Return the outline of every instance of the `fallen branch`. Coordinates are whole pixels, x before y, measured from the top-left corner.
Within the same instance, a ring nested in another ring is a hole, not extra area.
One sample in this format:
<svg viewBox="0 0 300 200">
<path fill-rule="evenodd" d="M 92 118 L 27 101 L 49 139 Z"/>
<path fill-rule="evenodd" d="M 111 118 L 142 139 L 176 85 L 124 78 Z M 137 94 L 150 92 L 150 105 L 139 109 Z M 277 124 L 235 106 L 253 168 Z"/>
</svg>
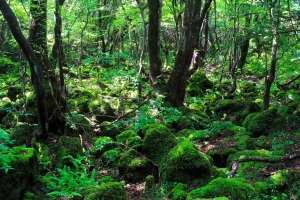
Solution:
<svg viewBox="0 0 300 200">
<path fill-rule="evenodd" d="M 295 152 L 293 153 L 288 155 L 281 158 L 274 158 L 276 159 L 269 158 L 250 158 L 252 157 L 246 158 L 235 160 L 232 166 L 232 170 L 230 172 L 228 176 L 229 179 L 233 177 L 236 172 L 238 168 L 239 163 L 244 162 L 254 161 L 263 162 L 274 163 L 283 162 L 288 160 L 297 159 L 295 158 L 300 158 L 300 152 Z"/>
<path fill-rule="evenodd" d="M 283 88 L 286 87 L 291 84 L 295 81 L 300 78 L 300 74 L 290 80 L 282 84 L 278 85 L 279 88 Z"/>
</svg>

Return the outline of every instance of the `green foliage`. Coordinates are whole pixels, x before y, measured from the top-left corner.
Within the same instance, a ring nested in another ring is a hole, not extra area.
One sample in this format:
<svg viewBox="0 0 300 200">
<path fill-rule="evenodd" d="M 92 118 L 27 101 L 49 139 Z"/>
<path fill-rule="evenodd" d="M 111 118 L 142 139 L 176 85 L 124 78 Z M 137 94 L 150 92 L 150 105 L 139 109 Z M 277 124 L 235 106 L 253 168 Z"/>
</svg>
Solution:
<svg viewBox="0 0 300 200">
<path fill-rule="evenodd" d="M 5 171 L 5 173 L 7 173 L 9 169 L 10 170 L 14 169 L 10 164 L 12 157 L 11 157 L 8 152 L 12 149 L 9 146 L 13 144 L 15 142 L 9 138 L 11 137 L 4 131 L 4 130 L 0 128 L 0 164 L 1 168 L 0 169 Z"/>
<path fill-rule="evenodd" d="M 105 136 L 101 137 L 100 137 L 95 140 L 94 145 L 91 150 L 91 153 L 96 155 L 100 156 L 105 152 L 114 148 L 115 144 L 114 140 L 112 138 Z"/>
<path fill-rule="evenodd" d="M 98 183 L 96 179 L 96 171 L 94 168 L 89 174 L 89 171 L 86 164 L 86 157 L 82 156 L 83 157 L 74 158 L 71 156 L 65 156 L 64 159 L 70 159 L 70 160 L 73 164 L 75 168 L 75 170 L 68 166 L 64 166 L 61 170 L 61 168 L 57 168 L 57 174 L 54 176 L 50 177 L 46 177 L 49 182 L 48 186 L 51 192 L 50 191 L 47 195 L 55 197 L 61 196 L 70 198 L 76 196 L 82 196 L 80 193 L 84 188 L 88 186 L 95 185 Z"/>
</svg>

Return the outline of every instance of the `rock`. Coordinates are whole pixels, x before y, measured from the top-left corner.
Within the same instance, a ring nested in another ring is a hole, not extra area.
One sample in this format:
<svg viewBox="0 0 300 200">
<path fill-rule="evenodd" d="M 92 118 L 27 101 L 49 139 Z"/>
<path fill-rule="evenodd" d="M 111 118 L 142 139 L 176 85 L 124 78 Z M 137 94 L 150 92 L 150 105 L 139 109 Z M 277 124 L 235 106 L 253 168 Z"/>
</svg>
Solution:
<svg viewBox="0 0 300 200">
<path fill-rule="evenodd" d="M 0 191 L 0 199 L 13 200 L 20 199 L 21 194 L 23 193 L 27 186 L 29 182 L 33 180 L 36 174 L 37 170 L 37 159 L 35 150 L 32 148 L 15 147 L 8 151 L 8 158 L 12 161 L 8 164 L 14 169 L 8 170 L 7 174 L 3 169 L 0 169 L 0 184 L 1 184 Z M 0 163 L 0 168 L 3 166 Z"/>
<path fill-rule="evenodd" d="M 174 147 L 169 153 L 166 158 L 166 162 L 161 165 L 160 170 L 163 178 L 167 181 L 173 182 L 190 183 L 194 181 L 194 180 L 198 180 L 205 179 L 211 175 L 211 164 L 209 156 L 206 155 L 198 150 L 192 143 L 187 141 L 183 141 Z"/>
</svg>

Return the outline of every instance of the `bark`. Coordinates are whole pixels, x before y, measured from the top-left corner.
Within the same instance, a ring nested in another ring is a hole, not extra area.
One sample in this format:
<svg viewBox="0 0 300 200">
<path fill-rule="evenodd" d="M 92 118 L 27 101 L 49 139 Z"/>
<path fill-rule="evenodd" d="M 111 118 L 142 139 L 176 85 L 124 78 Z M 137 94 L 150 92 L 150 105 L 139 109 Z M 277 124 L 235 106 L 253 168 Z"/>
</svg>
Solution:
<svg viewBox="0 0 300 200">
<path fill-rule="evenodd" d="M 45 102 L 45 87 L 43 72 L 36 54 L 26 39 L 21 30 L 18 23 L 17 19 L 15 15 L 5 0 L 0 0 L 0 9 L 13 35 L 23 52 L 25 56 L 29 63 L 30 67 L 31 74 L 33 78 L 33 82 L 36 94 L 36 102 L 38 113 L 38 123 L 39 123 L 37 135 L 36 135 L 38 140 L 46 140 L 48 135 L 47 130 L 47 114 Z"/>
<path fill-rule="evenodd" d="M 265 110 L 269 109 L 270 101 L 270 93 L 271 87 L 275 79 L 276 68 L 277 60 L 277 55 L 279 36 L 278 32 L 279 22 L 280 24 L 279 17 L 279 13 L 277 13 L 278 15 L 276 20 L 272 12 L 270 15 L 272 17 L 273 35 L 272 47 L 271 56 L 271 63 L 269 72 L 269 76 L 266 76 L 265 79 L 265 88 L 263 102 L 263 106 L 264 110 Z M 274 8 L 277 1 L 278 0 L 275 0 L 272 6 L 272 8 Z M 279 6 L 280 6 L 280 1 L 278 2 Z M 272 11 L 274 9 L 271 9 L 271 13 Z"/>
<path fill-rule="evenodd" d="M 182 106 L 184 101 L 186 90 L 187 81 L 189 77 L 189 69 L 193 55 L 194 49 L 198 47 L 200 28 L 205 17 L 202 18 L 208 10 L 211 4 L 212 0 L 207 0 L 202 10 L 202 14 L 200 16 L 201 1 L 197 0 L 186 0 L 186 6 L 184 16 L 184 23 L 183 30 L 184 34 L 179 47 L 177 55 L 175 60 L 175 64 L 170 77 L 167 84 L 167 95 L 165 100 L 173 106 L 177 107 L 178 106 Z"/>
<path fill-rule="evenodd" d="M 152 85 L 156 84 L 157 80 L 156 81 L 157 77 L 161 75 L 162 61 L 161 63 L 160 52 L 160 32 L 161 14 L 162 4 L 161 0 L 149 0 L 148 3 L 149 12 L 148 43 L 149 58 L 150 70 L 149 77 L 150 75 L 150 81 L 151 85 Z"/>
</svg>

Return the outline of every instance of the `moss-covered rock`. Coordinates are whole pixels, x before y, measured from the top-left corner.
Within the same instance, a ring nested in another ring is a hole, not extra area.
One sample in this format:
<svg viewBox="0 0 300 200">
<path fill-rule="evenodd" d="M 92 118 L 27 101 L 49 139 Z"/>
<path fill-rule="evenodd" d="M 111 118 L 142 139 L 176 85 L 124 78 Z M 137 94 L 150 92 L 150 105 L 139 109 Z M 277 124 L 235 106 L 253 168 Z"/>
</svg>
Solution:
<svg viewBox="0 0 300 200">
<path fill-rule="evenodd" d="M 63 158 L 66 156 L 76 158 L 83 155 L 83 149 L 87 149 L 85 145 L 81 143 L 81 142 L 80 138 L 73 137 L 69 137 L 65 136 L 66 137 L 61 137 L 58 141 L 57 145 L 55 145 L 58 150 L 59 150 L 56 154 L 56 155 L 55 159 L 58 166 L 56 167 L 61 168 L 65 167 L 64 166 L 64 165 L 73 166 L 73 165 L 70 159 Z"/>
<path fill-rule="evenodd" d="M 116 138 L 117 142 L 121 143 L 126 146 L 122 146 L 124 147 L 129 147 L 139 151 L 141 151 L 142 147 L 142 140 L 140 136 L 133 130 L 128 130 L 124 131 L 120 134 L 116 136 Z"/>
<path fill-rule="evenodd" d="M 72 131 L 76 130 L 81 133 L 86 132 L 90 132 L 91 130 L 92 123 L 91 122 L 87 117 L 81 114 L 77 113 L 72 113 L 72 116 L 68 115 L 66 115 L 66 117 L 68 120 L 66 124 L 68 131 L 72 132 Z"/>
<path fill-rule="evenodd" d="M 230 199 L 236 199 L 243 200 L 252 199 L 255 193 L 255 189 L 251 185 L 247 183 L 246 179 L 240 178 L 234 178 L 230 179 L 224 178 L 219 177 L 219 178 L 212 180 L 210 183 L 203 187 L 192 190 L 189 194 L 187 198 L 187 200 L 193 200 L 199 198 L 209 198 L 222 197 L 226 197 Z"/>
<path fill-rule="evenodd" d="M 101 128 L 101 130 L 100 135 L 103 136 L 108 136 L 114 139 L 116 138 L 116 136 L 120 134 L 122 129 L 122 127 L 115 124 L 111 124 L 111 122 L 105 121 L 100 124 Z"/>
<path fill-rule="evenodd" d="M 201 110 L 193 110 L 186 107 L 179 107 L 178 110 L 181 114 L 176 117 L 172 123 L 173 127 L 177 130 L 188 129 L 194 129 L 198 130 L 206 128 L 206 127 L 210 120 L 209 116 L 203 111 Z"/>
<path fill-rule="evenodd" d="M 194 142 L 201 142 L 209 139 L 213 133 L 211 131 L 207 130 L 197 130 L 199 131 L 195 131 L 188 136 L 188 140 Z"/>
<path fill-rule="evenodd" d="M 91 150 L 91 152 L 94 156 L 95 155 L 99 157 L 102 156 L 103 153 L 107 151 L 111 150 L 116 146 L 113 139 L 111 137 L 103 136 L 104 137 L 95 138 L 94 144 Z"/>
<path fill-rule="evenodd" d="M 2 125 L 3 125 L 7 128 L 15 127 L 17 125 L 18 121 L 18 116 L 17 114 L 13 112 L 8 112 L 10 113 L 7 113 L 5 117 L 2 120 Z"/>
<path fill-rule="evenodd" d="M 16 125 L 13 129 L 10 134 L 11 139 L 15 141 L 14 144 L 15 145 L 17 146 L 27 144 L 29 143 L 28 140 L 33 130 L 33 128 L 30 124 L 26 123 L 22 123 L 20 122 L 16 124 Z"/>
<path fill-rule="evenodd" d="M 284 155 L 275 155 L 269 151 L 262 149 L 258 150 L 246 150 L 237 152 L 234 154 L 229 155 L 227 162 L 227 166 L 230 170 L 235 160 L 247 158 L 261 158 L 274 159 L 282 157 Z M 250 161 L 248 162 L 243 162 L 239 163 L 238 171 L 235 173 L 241 176 L 246 176 L 251 175 L 251 177 L 257 177 L 261 176 L 261 173 L 263 169 L 267 167 L 273 165 L 269 163 L 261 162 Z"/>
<path fill-rule="evenodd" d="M 102 100 L 97 99 L 88 103 L 88 108 L 90 113 L 95 117 L 99 124 L 105 121 L 111 121 L 115 119 L 114 117 L 116 116 L 115 110 L 113 109 L 109 103 Z"/>
<path fill-rule="evenodd" d="M 0 192 L 0 199 L 10 200 L 14 200 L 19 199 L 21 194 L 25 189 L 28 183 L 33 180 L 36 174 L 37 168 L 37 161 L 35 149 L 31 148 L 14 147 L 8 152 L 8 158 L 12 161 L 8 164 L 14 169 L 8 170 L 7 174 L 3 169 L 0 169 L 0 185 L 1 183 Z M 0 164 L 0 168 L 3 167 L 1 162 Z"/>
<path fill-rule="evenodd" d="M 217 148 L 209 151 L 208 154 L 213 159 L 214 163 L 215 166 L 220 167 L 226 167 L 227 161 L 229 155 L 234 154 L 238 151 L 237 150 L 233 148 L 224 149 L 221 147 L 222 148 Z"/>
<path fill-rule="evenodd" d="M 118 164 L 121 152 L 121 149 L 119 148 L 115 148 L 104 152 L 101 157 L 103 162 L 107 164 L 108 165 L 117 166 L 117 164 Z"/>
<path fill-rule="evenodd" d="M 173 182 L 190 183 L 198 180 L 205 179 L 211 175 L 211 165 L 209 157 L 204 154 L 197 149 L 192 143 L 187 141 L 183 141 L 176 146 L 171 150 L 167 156 L 165 163 L 163 163 L 160 170 L 163 178 L 167 181 Z"/>
<path fill-rule="evenodd" d="M 272 131 L 284 130 L 286 127 L 286 123 L 284 117 L 277 113 L 277 109 L 270 109 L 259 113 L 253 113 L 248 115 L 245 119 L 243 123 L 243 127 L 244 127 L 249 131 L 253 133 L 256 137 L 263 135 L 267 135 Z"/>
<path fill-rule="evenodd" d="M 144 181 L 147 176 L 152 173 L 154 166 L 148 159 L 139 157 L 134 159 L 129 163 L 125 176 L 125 179 L 131 182 L 135 182 Z"/>
<path fill-rule="evenodd" d="M 6 98 L 3 98 L 0 103 L 0 121 L 2 121 L 2 120 L 6 115 L 9 111 L 10 113 L 11 105 L 12 105 L 10 99 Z"/>
<path fill-rule="evenodd" d="M 145 155 L 157 165 L 163 161 L 170 150 L 171 148 L 175 146 L 177 142 L 175 137 L 165 125 L 161 124 L 152 124 L 142 129 L 145 134 L 145 136 L 143 142 L 143 150 Z"/>
<path fill-rule="evenodd" d="M 8 91 L 7 96 L 10 100 L 15 101 L 19 98 L 22 93 L 22 90 L 20 86 L 12 86 L 8 88 Z"/>
<path fill-rule="evenodd" d="M 221 101 L 214 107 L 214 112 L 216 116 L 216 119 L 219 120 L 224 117 L 225 113 L 226 115 L 225 119 L 227 119 L 227 118 L 231 121 L 232 121 L 238 125 L 241 125 L 244 119 L 251 113 L 260 111 L 260 109 L 259 105 L 253 102 L 249 101 L 241 100 L 237 100 L 225 99 Z"/>
<path fill-rule="evenodd" d="M 109 200 L 125 200 L 127 199 L 126 194 L 126 192 L 124 188 L 124 184 L 121 182 L 110 182 L 97 186 L 99 185 L 93 186 L 88 186 L 82 193 L 83 197 L 84 195 L 84 200 L 94 200 L 98 199 Z"/>
<path fill-rule="evenodd" d="M 187 196 L 187 188 L 188 188 L 187 184 L 179 183 L 172 189 L 172 190 L 169 196 L 170 199 L 171 197 L 171 200 L 185 200 Z"/>
<path fill-rule="evenodd" d="M 203 96 L 204 92 L 206 92 L 206 89 L 212 89 L 213 87 L 213 83 L 207 78 L 205 73 L 198 70 L 194 73 L 189 81 L 189 83 L 186 89 L 187 93 L 191 96 Z"/>
</svg>

